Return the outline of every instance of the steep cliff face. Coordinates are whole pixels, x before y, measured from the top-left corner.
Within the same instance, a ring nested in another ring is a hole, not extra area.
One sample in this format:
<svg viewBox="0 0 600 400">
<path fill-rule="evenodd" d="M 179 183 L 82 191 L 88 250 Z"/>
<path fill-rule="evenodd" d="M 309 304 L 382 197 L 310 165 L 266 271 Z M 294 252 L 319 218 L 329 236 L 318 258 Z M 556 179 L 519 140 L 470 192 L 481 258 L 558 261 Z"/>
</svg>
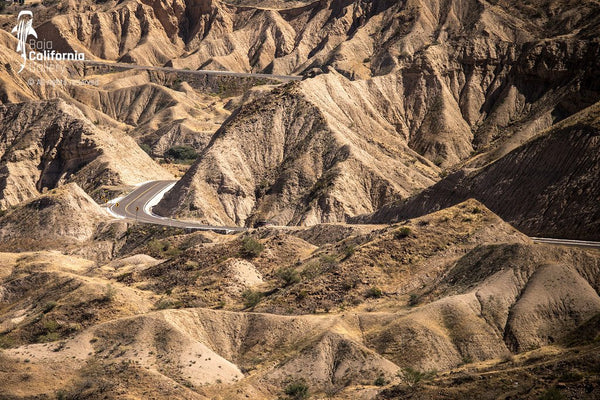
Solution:
<svg viewBox="0 0 600 400">
<path fill-rule="evenodd" d="M 391 221 L 412 217 L 450 206 L 470 197 L 477 198 L 492 210 L 524 232 L 531 235 L 598 240 L 600 229 L 600 211 L 598 207 L 600 196 L 600 185 L 598 178 L 600 171 L 600 102 L 571 117 L 511 152 L 497 161 L 479 169 L 461 171 L 449 176 L 416 196 L 405 201 L 387 205 L 372 215 L 353 220 L 363 222 Z"/>
<path fill-rule="evenodd" d="M 5 208 L 28 199 L 47 189 L 51 189 L 69 182 L 76 182 L 85 190 L 89 192 L 103 185 L 133 184 L 158 177 L 169 178 L 169 174 L 151 160 L 135 143 L 131 138 L 116 130 L 102 130 L 92 124 L 80 110 L 60 100 L 5 105 L 0 107 L 0 186 L 0 207 Z"/>
</svg>

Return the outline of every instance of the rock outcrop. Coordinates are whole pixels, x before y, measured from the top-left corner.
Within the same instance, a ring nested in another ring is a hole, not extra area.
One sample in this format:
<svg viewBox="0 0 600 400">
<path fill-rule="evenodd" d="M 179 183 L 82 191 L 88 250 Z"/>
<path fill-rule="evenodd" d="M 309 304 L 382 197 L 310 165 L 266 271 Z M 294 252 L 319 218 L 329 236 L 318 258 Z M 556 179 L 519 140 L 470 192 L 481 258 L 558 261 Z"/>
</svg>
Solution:
<svg viewBox="0 0 600 400">
<path fill-rule="evenodd" d="M 52 189 L 69 182 L 75 182 L 88 193 L 103 185 L 131 185 L 152 179 L 171 178 L 168 174 L 137 146 L 134 140 L 117 130 L 100 129 L 87 119 L 80 110 L 60 100 L 5 105 L 0 107 L 0 207 L 5 208 L 33 197 L 47 189 Z"/>
</svg>

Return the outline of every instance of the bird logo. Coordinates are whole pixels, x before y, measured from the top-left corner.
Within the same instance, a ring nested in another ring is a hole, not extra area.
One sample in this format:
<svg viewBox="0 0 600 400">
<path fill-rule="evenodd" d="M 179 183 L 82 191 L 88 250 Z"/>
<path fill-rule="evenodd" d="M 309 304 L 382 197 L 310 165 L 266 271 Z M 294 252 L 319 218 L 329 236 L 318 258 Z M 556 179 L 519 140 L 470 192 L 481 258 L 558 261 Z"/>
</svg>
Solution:
<svg viewBox="0 0 600 400">
<path fill-rule="evenodd" d="M 17 38 L 18 42 L 16 51 L 20 53 L 23 59 L 23 62 L 21 68 L 18 72 L 19 73 L 23 70 L 26 64 L 27 59 L 26 48 L 26 41 L 29 36 L 34 36 L 37 40 L 37 33 L 33 27 L 32 20 L 33 22 L 33 13 L 30 11 L 22 11 L 18 13 L 17 21 L 17 25 L 13 28 L 12 33 L 16 33 Z"/>
</svg>

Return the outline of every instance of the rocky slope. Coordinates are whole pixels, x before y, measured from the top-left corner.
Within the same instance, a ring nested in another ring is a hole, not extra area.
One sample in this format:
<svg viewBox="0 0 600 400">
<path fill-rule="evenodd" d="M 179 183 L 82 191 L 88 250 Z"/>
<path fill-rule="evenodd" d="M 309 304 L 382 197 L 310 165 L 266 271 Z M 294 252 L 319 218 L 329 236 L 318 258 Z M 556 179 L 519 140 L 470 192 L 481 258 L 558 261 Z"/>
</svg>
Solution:
<svg viewBox="0 0 600 400">
<path fill-rule="evenodd" d="M 70 241 L 84 242 L 92 238 L 97 229 L 98 225 L 109 220 L 109 215 L 103 210 L 75 183 L 69 183 L 24 203 L 10 210 L 0 218 L 0 237 L 2 250 L 31 250 L 35 248 L 40 248 L 51 243 L 56 248 L 67 245 Z"/>
<path fill-rule="evenodd" d="M 392 198 L 404 197 L 435 182 L 437 168 L 409 149 L 403 136 L 397 132 L 385 113 L 380 111 L 381 96 L 389 95 L 384 84 L 368 86 L 351 84 L 341 76 L 333 73 L 318 78 L 315 82 L 309 81 L 276 89 L 268 96 L 242 106 L 222 127 L 215 135 L 199 160 L 165 197 L 155 210 L 163 214 L 176 213 L 205 220 L 217 224 L 251 224 L 257 220 L 270 219 L 279 224 L 313 224 L 322 221 L 335 222 L 369 209 L 374 210 Z"/>
<path fill-rule="evenodd" d="M 298 60 L 314 23 L 320 22 L 323 11 L 327 14 L 323 31 L 328 36 L 310 54 L 303 66 L 282 71 L 301 71 L 315 65 L 322 66 L 325 74 L 299 83 L 300 90 L 309 102 L 303 108 L 320 111 L 331 131 L 341 130 L 345 140 L 369 132 L 375 142 L 391 143 L 392 160 L 379 156 L 379 151 L 368 150 L 371 166 L 380 160 L 397 172 L 380 164 L 376 167 L 386 178 L 383 200 L 395 196 L 404 197 L 428 182 L 415 179 L 411 186 L 403 167 L 397 164 L 397 159 L 416 159 L 419 171 L 428 166 L 418 155 L 443 168 L 477 167 L 499 158 L 541 131 L 597 101 L 600 96 L 597 83 L 599 44 L 592 37 L 595 27 L 597 3 L 587 2 L 578 6 L 579 19 L 572 19 L 567 5 L 561 2 L 540 5 L 540 17 L 531 22 L 531 10 L 519 8 L 519 13 L 508 13 L 507 4 L 474 3 L 454 1 L 446 3 L 417 1 L 405 3 L 374 2 L 369 6 L 359 2 L 333 4 L 325 11 L 321 2 L 297 10 L 290 22 L 308 18 L 301 35 L 296 32 L 294 48 L 289 55 Z M 379 202 L 364 195 L 365 188 L 382 186 L 363 176 L 372 172 L 355 165 L 346 169 L 359 178 L 343 183 L 357 198 L 349 200 L 344 192 L 335 197 L 334 206 L 321 199 L 316 212 L 311 204 L 314 196 L 301 196 L 311 191 L 286 178 L 271 196 L 256 197 L 279 181 L 259 161 L 243 154 L 223 160 L 215 155 L 230 147 L 228 140 L 253 142 L 259 126 L 272 126 L 273 108 L 262 106 L 266 101 L 257 100 L 233 115 L 216 136 L 199 162 L 158 209 L 164 214 L 174 213 L 238 224 L 253 223 L 256 219 L 273 218 L 278 223 L 291 224 L 342 221 L 362 210 L 379 207 Z M 250 13 L 243 23 L 233 23 L 233 33 L 262 24 L 263 13 L 291 15 L 292 11 L 255 10 L 245 8 L 231 14 L 237 18 Z M 318 180 L 328 183 L 330 192 L 340 191 L 324 168 L 310 168 L 315 171 L 307 182 L 309 186 Z M 204 60 L 211 58 L 202 47 L 218 48 L 210 36 L 217 26 L 213 25 L 207 35 L 197 42 L 201 48 L 191 56 Z M 311 126 L 284 125 L 276 130 L 287 136 L 319 129 Z M 238 60 L 239 40 L 230 39 L 232 44 L 223 57 Z M 281 102 L 282 116 L 299 112 L 296 103 Z M 233 126 L 243 126 L 252 131 L 252 137 L 233 132 Z M 282 33 L 277 37 L 287 39 L 285 25 L 279 25 Z M 273 65 L 284 64 L 287 56 L 273 60 Z M 227 69 L 248 70 L 246 66 L 228 65 Z M 327 30 L 346 32 L 341 37 Z M 200 64 L 180 64 L 195 68 Z M 268 97 L 278 97 L 278 89 Z M 304 15 L 313 9 L 310 19 Z M 425 173 L 429 180 L 436 177 Z"/>
<path fill-rule="evenodd" d="M 0 107 L 0 120 L 2 124 L 0 128 L 0 207 L 5 208 L 35 196 L 45 190 L 54 188 L 69 182 L 75 182 L 88 193 L 103 185 L 132 185 L 146 180 L 171 177 L 164 170 L 150 159 L 136 144 L 134 140 L 117 130 L 100 129 L 87 119 L 80 110 L 60 100 L 5 105 Z"/>
<path fill-rule="evenodd" d="M 207 399 L 284 398 L 292 384 L 307 388 L 311 395 L 338 399 L 405 398 L 434 389 L 463 391 L 470 381 L 473 398 L 505 388 L 506 374 L 526 379 L 532 368 L 544 381 L 531 381 L 523 397 L 536 399 L 548 386 L 546 380 L 555 380 L 567 372 L 573 373 L 560 390 L 578 391 L 599 386 L 593 374 L 598 348 L 593 342 L 599 331 L 594 325 L 600 313 L 600 257 L 594 252 L 534 244 L 476 201 L 471 201 L 395 226 L 365 226 L 323 225 L 295 229 L 267 228 L 248 236 L 265 246 L 260 252 L 248 253 L 247 238 L 162 232 L 162 239 L 142 240 L 152 227 L 132 226 L 125 240 L 138 246 L 124 246 L 131 254 L 104 264 L 47 252 L 0 254 L 0 294 L 3 306 L 0 316 L 0 373 L 4 393 L 16 397 L 60 395 L 95 398 L 125 394 L 143 397 Z M 417 385 L 403 376 L 409 367 L 417 371 L 438 370 L 435 381 Z M 49 374 L 49 366 L 59 363 L 63 367 Z M 167 259 L 159 260 L 139 253 L 151 253 Z M 552 364 L 562 356 L 562 370 Z M 477 380 L 460 380 L 465 374 Z M 24 375 L 30 384 L 22 385 Z"/>
<path fill-rule="evenodd" d="M 478 169 L 457 172 L 412 198 L 403 202 L 387 205 L 372 215 L 354 219 L 361 222 L 382 222 L 409 218 L 453 205 L 470 197 L 477 198 L 492 210 L 527 234 L 534 236 L 600 240 L 600 212 L 597 207 L 600 196 L 600 186 L 597 178 L 600 173 L 599 141 L 600 123 L 600 103 L 597 103 L 536 137 L 495 162 Z"/>
</svg>

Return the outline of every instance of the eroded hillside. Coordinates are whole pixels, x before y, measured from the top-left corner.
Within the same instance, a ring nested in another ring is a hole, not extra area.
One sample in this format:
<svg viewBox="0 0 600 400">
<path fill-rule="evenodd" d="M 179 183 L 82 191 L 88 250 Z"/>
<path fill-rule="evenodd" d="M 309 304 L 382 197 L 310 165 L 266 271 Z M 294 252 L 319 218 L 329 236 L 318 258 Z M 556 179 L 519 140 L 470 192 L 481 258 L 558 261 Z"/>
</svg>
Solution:
<svg viewBox="0 0 600 400">
<path fill-rule="evenodd" d="M 1 254 L 2 336 L 1 370 L 5 393 L 16 397 L 54 395 L 119 398 L 120 393 L 145 397 L 152 393 L 160 398 L 278 398 L 296 381 L 313 395 L 340 399 L 409 396 L 416 391 L 449 390 L 462 393 L 474 379 L 485 379 L 490 385 L 508 376 L 521 381 L 528 370 L 563 383 L 562 389 L 585 394 L 584 387 L 599 390 L 590 365 L 597 359 L 597 345 L 588 341 L 599 334 L 593 322 L 600 312 L 600 257 L 594 252 L 535 244 L 474 200 L 403 224 L 370 226 L 318 225 L 311 228 L 282 229 L 268 228 L 237 237 L 159 230 L 149 226 L 130 226 L 127 232 L 103 229 L 93 241 L 124 241 L 113 260 L 98 263 L 49 251 Z M 411 388 L 398 372 L 409 368 L 419 371 L 439 370 L 431 382 Z M 545 382 L 532 380 L 527 387 L 514 392 L 531 399 L 547 390 Z M 556 364 L 559 356 L 570 360 L 561 372 Z M 63 365 L 53 374 L 46 373 L 50 365 Z M 478 385 L 470 398 L 486 391 Z M 560 378 L 569 371 L 574 379 Z M 21 385 L 24 375 L 31 385 Z"/>
</svg>

